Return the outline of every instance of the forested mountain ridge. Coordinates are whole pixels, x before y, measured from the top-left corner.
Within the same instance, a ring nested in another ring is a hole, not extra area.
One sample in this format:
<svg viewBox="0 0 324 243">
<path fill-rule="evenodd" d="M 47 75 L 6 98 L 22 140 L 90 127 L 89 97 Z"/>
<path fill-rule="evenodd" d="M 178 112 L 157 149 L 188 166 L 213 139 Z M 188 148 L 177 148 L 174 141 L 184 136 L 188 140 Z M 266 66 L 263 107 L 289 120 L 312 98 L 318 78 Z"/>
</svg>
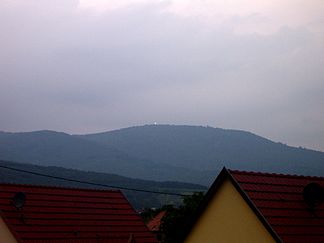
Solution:
<svg viewBox="0 0 324 243">
<path fill-rule="evenodd" d="M 278 143 L 246 131 L 197 126 L 154 125 L 141 126 L 128 128 L 102 133 L 83 135 L 80 137 L 116 148 L 121 151 L 125 152 L 134 157 L 146 159 L 160 163 L 200 170 L 200 169 L 211 170 L 219 169 L 225 165 L 232 168 L 247 170 L 258 170 L 274 172 L 305 174 L 324 174 L 324 153 L 319 151 L 293 147 Z"/>
<path fill-rule="evenodd" d="M 23 133 L 0 133 L 0 159 L 49 166 L 58 166 L 83 170 L 118 174 L 129 177 L 162 181 L 168 180 L 189 182 L 208 185 L 213 181 L 222 167 L 226 166 L 233 169 L 312 175 L 324 175 L 324 152 L 288 146 L 281 143 L 277 143 L 249 132 L 208 127 L 196 126 L 154 125 L 146 125 L 144 126 L 132 127 L 103 133 L 80 135 L 72 135 L 51 131 L 42 131 Z"/>
<path fill-rule="evenodd" d="M 45 166 L 55 166 L 90 171 L 112 173 L 134 178 L 163 181 L 167 180 L 193 182 L 200 184 L 206 184 L 206 174 L 211 172 L 200 172 L 187 168 L 182 168 L 175 166 L 156 162 L 131 156 L 111 146 L 98 143 L 64 133 L 44 130 L 44 131 L 27 132 L 19 133 L 10 133 L 0 132 L 0 159 L 4 160 L 35 164 Z"/>
</svg>

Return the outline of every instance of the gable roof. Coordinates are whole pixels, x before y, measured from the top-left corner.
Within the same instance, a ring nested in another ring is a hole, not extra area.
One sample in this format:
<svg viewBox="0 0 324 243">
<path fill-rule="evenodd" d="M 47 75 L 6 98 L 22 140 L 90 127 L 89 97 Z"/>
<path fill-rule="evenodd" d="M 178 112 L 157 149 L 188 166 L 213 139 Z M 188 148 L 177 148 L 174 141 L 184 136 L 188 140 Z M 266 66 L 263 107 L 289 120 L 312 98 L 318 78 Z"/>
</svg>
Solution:
<svg viewBox="0 0 324 243">
<path fill-rule="evenodd" d="M 228 170 L 224 168 L 214 182 L 207 193 L 201 205 L 189 226 L 186 234 L 188 234 L 220 186 L 225 179 L 229 179 L 240 194 L 254 212 L 265 227 L 277 242 L 291 243 L 294 242 L 306 242 L 310 243 L 314 242 L 324 242 L 324 203 L 319 205 L 312 210 L 303 199 L 303 188 L 310 183 L 314 182 L 324 187 L 324 177 L 315 177 L 266 173 L 248 172 L 242 171 Z"/>
<path fill-rule="evenodd" d="M 324 242 L 324 204 L 320 204 L 312 210 L 308 205 L 303 198 L 303 190 L 306 185 L 314 182 L 324 187 L 324 178 L 320 177 L 314 177 L 291 175 L 249 172 L 229 171 L 234 178 L 266 220 L 271 226 L 274 231 L 279 235 L 283 242 Z"/>
<path fill-rule="evenodd" d="M 153 234 L 149 231 L 140 217 L 131 206 L 127 200 L 119 190 L 103 190 L 81 189 L 40 186 L 5 184 L 0 184 L 0 215 L 6 223 L 13 234 L 19 242 L 72 242 L 76 243 L 87 242 L 99 242 L 120 243 L 124 242 L 149 243 L 153 243 L 157 242 Z M 22 209 L 18 209 L 13 205 L 12 200 L 14 196 L 18 192 L 23 192 L 26 196 L 25 204 Z"/>
</svg>

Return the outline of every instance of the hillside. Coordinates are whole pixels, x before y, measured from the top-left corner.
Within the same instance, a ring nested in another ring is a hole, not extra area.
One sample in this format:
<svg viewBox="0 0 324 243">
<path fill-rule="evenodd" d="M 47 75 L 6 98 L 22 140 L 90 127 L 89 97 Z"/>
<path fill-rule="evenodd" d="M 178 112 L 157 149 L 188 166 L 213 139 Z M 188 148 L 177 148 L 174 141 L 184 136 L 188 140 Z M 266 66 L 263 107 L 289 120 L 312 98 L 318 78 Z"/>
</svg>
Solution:
<svg viewBox="0 0 324 243">
<path fill-rule="evenodd" d="M 208 127 L 195 126 L 147 125 L 122 129 L 103 133 L 83 135 L 72 135 L 51 131 L 43 131 L 20 133 L 0 133 L 0 159 L 35 164 L 45 166 L 57 166 L 82 170 L 119 174 L 127 177 L 161 181 L 170 180 L 209 185 L 224 165 L 234 169 L 312 175 L 324 175 L 324 153 L 322 152 L 288 146 L 281 143 L 277 143 L 249 132 Z"/>
<path fill-rule="evenodd" d="M 205 191 L 207 187 L 195 184 L 175 182 L 170 181 L 166 182 L 159 182 L 146 180 L 134 179 L 112 174 L 89 172 L 71 169 L 66 169 L 61 167 L 47 166 L 38 166 L 30 164 L 12 162 L 0 160 L 0 166 L 6 166 L 18 169 L 60 177 L 114 186 L 126 188 L 144 189 L 145 190 L 169 192 L 187 194 L 196 191 Z M 24 173 L 6 169 L 0 167 L 0 183 L 13 183 L 24 184 L 43 185 L 58 186 L 82 188 L 89 188 L 108 189 L 104 187 L 88 185 L 79 183 L 55 179 Z M 122 190 L 132 205 L 138 209 L 146 207 L 159 207 L 166 204 L 174 203 L 176 204 L 181 202 L 181 197 L 155 194 L 149 193 L 126 190 Z"/>
<path fill-rule="evenodd" d="M 208 127 L 192 126 L 152 125 L 146 125 L 146 126 L 132 127 L 109 132 L 85 135 L 81 136 L 82 138 L 116 148 L 132 156 L 153 161 L 160 163 L 199 170 L 218 170 L 225 165 L 229 167 L 244 170 L 254 170 L 289 173 L 320 175 L 324 175 L 324 153 L 322 152 L 288 146 L 281 143 L 277 143 L 249 132 Z"/>
<path fill-rule="evenodd" d="M 156 162 L 131 156 L 126 152 L 120 151 L 112 146 L 91 141 L 64 133 L 52 131 L 38 131 L 34 132 L 12 133 L 0 132 L 0 159 L 12 161 L 17 161 L 27 163 L 33 162 L 35 164 L 45 166 L 57 166 L 76 169 L 118 174 L 134 178 L 140 178 L 152 180 L 176 180 L 190 182 L 195 181 L 205 183 L 204 179 L 204 173 L 194 171 L 190 169 L 183 168 L 179 168 L 175 166 Z M 194 180 L 199 177 L 200 179 Z"/>
</svg>

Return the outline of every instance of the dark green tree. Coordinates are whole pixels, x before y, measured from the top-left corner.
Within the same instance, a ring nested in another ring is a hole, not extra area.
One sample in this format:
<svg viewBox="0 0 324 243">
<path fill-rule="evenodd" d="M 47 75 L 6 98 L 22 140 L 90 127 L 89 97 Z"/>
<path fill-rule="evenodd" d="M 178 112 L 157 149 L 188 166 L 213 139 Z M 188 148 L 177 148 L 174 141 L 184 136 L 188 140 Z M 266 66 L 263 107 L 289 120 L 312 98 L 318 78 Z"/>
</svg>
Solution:
<svg viewBox="0 0 324 243">
<path fill-rule="evenodd" d="M 197 192 L 189 196 L 185 196 L 183 199 L 183 204 L 178 208 L 171 206 L 167 207 L 167 212 L 162 221 L 160 228 L 162 235 L 162 243 L 178 243 L 181 236 L 185 228 L 187 223 L 193 215 L 197 209 L 203 198 L 203 192 Z"/>
</svg>

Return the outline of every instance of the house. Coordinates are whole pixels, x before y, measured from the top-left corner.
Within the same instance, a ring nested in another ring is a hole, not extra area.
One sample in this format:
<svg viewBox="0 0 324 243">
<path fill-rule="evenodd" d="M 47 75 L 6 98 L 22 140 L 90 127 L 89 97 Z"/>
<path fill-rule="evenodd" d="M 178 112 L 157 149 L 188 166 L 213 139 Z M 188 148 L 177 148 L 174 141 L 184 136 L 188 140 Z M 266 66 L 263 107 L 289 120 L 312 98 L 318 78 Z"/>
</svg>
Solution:
<svg viewBox="0 0 324 243">
<path fill-rule="evenodd" d="M 166 212 L 167 211 L 162 211 L 160 212 L 147 223 L 147 227 L 148 227 L 150 231 L 154 232 L 158 232 L 160 231 L 160 227 L 162 222 L 162 218 L 165 216 Z"/>
<path fill-rule="evenodd" d="M 112 243 L 157 243 L 154 234 L 150 232 L 140 217 L 135 211 L 121 192 L 117 190 L 104 190 L 82 189 L 40 186 L 5 184 L 0 184 L 0 242 L 10 243 L 19 242 L 31 242 L 35 243 L 46 242 L 54 243 L 58 242 L 81 243 L 89 242 Z"/>
<path fill-rule="evenodd" d="M 216 179 L 207 193 L 199 209 L 188 226 L 183 238 L 183 242 L 188 243 L 203 243 L 220 242 L 218 243 L 243 242 L 251 243 L 258 242 L 279 242 L 290 243 L 294 242 L 307 243 L 319 243 L 324 242 L 324 177 L 314 177 L 290 175 L 235 171 L 224 168 Z"/>
<path fill-rule="evenodd" d="M 160 240 L 162 239 L 161 226 L 163 217 L 166 215 L 166 211 L 161 211 L 147 223 L 147 226 L 149 230 L 155 234 L 157 239 Z"/>
</svg>

